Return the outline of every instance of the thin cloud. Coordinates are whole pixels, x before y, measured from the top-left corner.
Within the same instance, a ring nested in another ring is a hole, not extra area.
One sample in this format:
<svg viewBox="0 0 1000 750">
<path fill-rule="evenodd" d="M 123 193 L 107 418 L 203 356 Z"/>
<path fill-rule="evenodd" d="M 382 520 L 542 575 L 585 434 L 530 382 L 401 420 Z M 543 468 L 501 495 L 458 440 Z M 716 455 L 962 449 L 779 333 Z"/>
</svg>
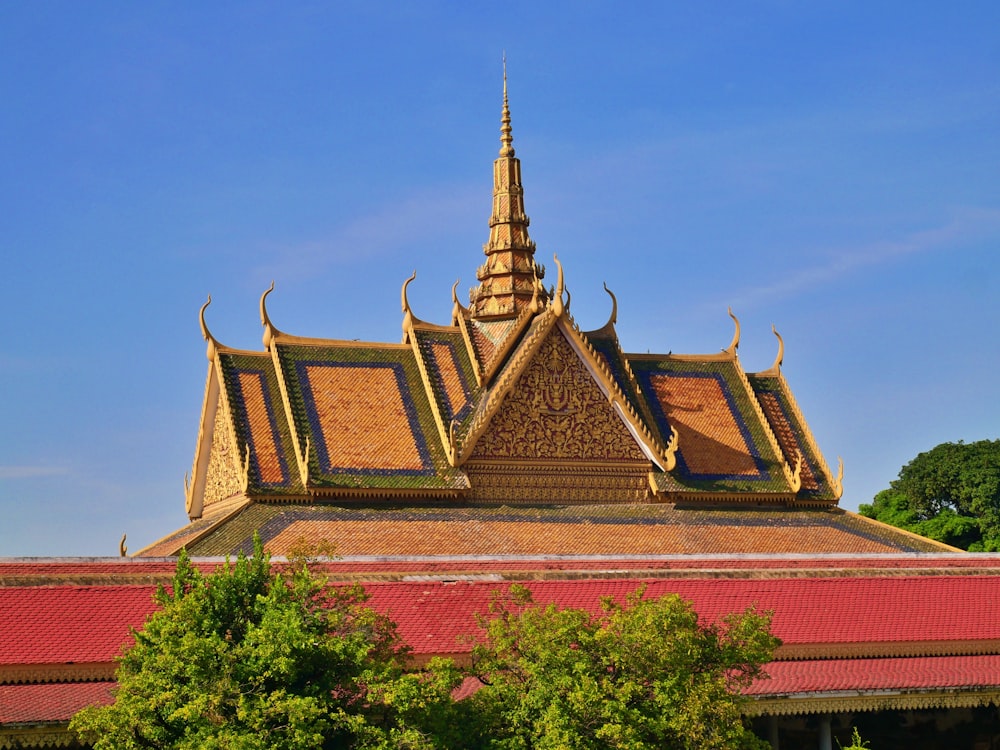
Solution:
<svg viewBox="0 0 1000 750">
<path fill-rule="evenodd" d="M 273 278 L 278 272 L 285 281 L 295 278 L 311 277 L 334 264 L 365 262 L 407 246 L 428 247 L 441 232 L 454 225 L 457 219 L 471 215 L 479 216 L 489 204 L 488 186 L 456 185 L 425 191 L 356 219 L 324 238 L 304 243 L 273 248 L 268 263 L 256 269 L 254 274 L 264 279 Z"/>
<path fill-rule="evenodd" d="M 830 284 L 863 268 L 891 262 L 917 254 L 953 250 L 962 243 L 992 237 L 1000 239 L 1000 209 L 964 209 L 943 226 L 916 232 L 898 240 L 873 243 L 869 245 L 840 252 L 828 263 L 798 270 L 771 284 L 745 289 L 734 298 L 732 304 L 745 309 L 763 301 L 792 297 L 814 289 L 818 286 Z"/>
<path fill-rule="evenodd" d="M 0 479 L 28 479 L 64 475 L 68 473 L 68 469 L 63 467 L 29 466 L 0 466 Z"/>
</svg>

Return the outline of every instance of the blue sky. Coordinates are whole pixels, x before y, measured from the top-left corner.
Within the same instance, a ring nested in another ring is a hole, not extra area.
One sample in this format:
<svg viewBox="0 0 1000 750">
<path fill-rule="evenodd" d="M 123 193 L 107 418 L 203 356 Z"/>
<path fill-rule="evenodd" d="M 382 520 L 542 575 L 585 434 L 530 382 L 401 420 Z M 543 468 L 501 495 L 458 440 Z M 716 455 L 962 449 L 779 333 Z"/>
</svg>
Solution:
<svg viewBox="0 0 1000 750">
<path fill-rule="evenodd" d="M 492 162 L 498 150 L 502 50 L 507 53 L 515 141 L 540 262 L 563 261 L 575 319 L 585 329 L 601 326 L 610 312 L 602 281 L 619 296 L 619 333 L 626 351 L 715 352 L 731 339 L 730 304 L 742 323 L 741 361 L 749 372 L 769 367 L 776 352 L 773 323 L 787 343 L 784 371 L 830 465 L 845 458 L 845 508 L 868 501 L 916 454 L 944 441 L 1000 437 L 1000 33 L 1000 4 L 993 2 L 688 2 L 615 4 L 600 2 L 81 3 L 41 1 L 0 5 L 0 252 L 3 258 L 4 342 L 0 355 L 4 416 L 0 433 L 0 556 L 113 555 L 124 531 L 133 551 L 184 524 L 183 476 L 191 469 L 207 366 L 196 313 L 211 292 L 211 332 L 226 345 L 261 350 L 258 297 L 275 280 L 268 311 L 279 329 L 301 335 L 396 342 L 400 334 L 399 285 L 416 268 L 409 299 L 421 319 L 448 322 L 451 283 L 470 288 L 487 234 Z"/>
</svg>

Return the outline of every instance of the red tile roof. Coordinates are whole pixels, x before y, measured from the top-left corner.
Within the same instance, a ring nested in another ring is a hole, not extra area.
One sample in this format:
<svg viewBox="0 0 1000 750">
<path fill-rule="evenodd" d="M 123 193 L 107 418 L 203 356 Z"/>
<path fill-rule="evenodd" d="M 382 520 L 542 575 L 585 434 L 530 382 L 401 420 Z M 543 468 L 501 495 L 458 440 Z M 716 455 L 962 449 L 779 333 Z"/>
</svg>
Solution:
<svg viewBox="0 0 1000 750">
<path fill-rule="evenodd" d="M 994 687 L 1000 685 L 1000 655 L 965 656 L 789 661 L 771 663 L 766 667 L 770 679 L 757 681 L 746 692 L 755 696 L 790 695 L 805 693 L 870 690 L 911 690 L 965 687 Z"/>
<path fill-rule="evenodd" d="M 87 705 L 106 705 L 112 702 L 111 690 L 116 684 L 112 681 L 101 682 L 12 685 L 0 685 L 0 726 L 16 724 L 34 724 L 46 722 L 65 722 Z"/>
<path fill-rule="evenodd" d="M 994 650 L 1000 637 L 1000 578 L 992 576 L 910 576 L 885 578 L 671 579 L 596 579 L 524 582 L 540 605 L 548 603 L 597 611 L 602 597 L 609 596 L 621 600 L 643 582 L 647 586 L 646 595 L 653 598 L 674 592 L 693 602 L 704 621 L 715 621 L 722 615 L 756 605 L 760 610 L 774 610 L 773 631 L 787 646 L 867 644 L 872 648 L 886 644 L 932 644 L 936 642 L 992 642 Z M 486 612 L 492 591 L 507 589 L 507 583 L 492 581 L 420 581 L 400 583 L 367 583 L 372 606 L 389 614 L 399 625 L 401 634 L 418 654 L 467 652 L 469 645 L 458 638 L 475 630 L 474 614 Z"/>
<path fill-rule="evenodd" d="M 126 642 L 130 642 L 130 629 L 140 627 L 153 608 L 152 595 L 156 587 L 149 585 L 87 586 L 72 585 L 68 586 L 27 586 L 0 588 L 0 666 L 33 664 L 112 663 Z"/>
</svg>

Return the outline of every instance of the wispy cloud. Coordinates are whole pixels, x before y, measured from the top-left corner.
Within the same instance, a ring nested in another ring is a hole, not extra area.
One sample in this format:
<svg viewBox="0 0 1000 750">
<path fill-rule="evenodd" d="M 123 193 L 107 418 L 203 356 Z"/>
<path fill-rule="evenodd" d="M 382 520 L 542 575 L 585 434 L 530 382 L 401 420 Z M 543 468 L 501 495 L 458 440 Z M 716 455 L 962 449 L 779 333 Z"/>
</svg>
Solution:
<svg viewBox="0 0 1000 750">
<path fill-rule="evenodd" d="M 956 213 L 952 220 L 941 226 L 915 232 L 901 238 L 872 243 L 868 245 L 835 251 L 831 260 L 826 263 L 796 270 L 770 284 L 742 289 L 733 299 L 732 304 L 745 309 L 763 301 L 791 297 L 833 283 L 864 268 L 897 261 L 917 254 L 957 249 L 963 243 L 994 237 L 1000 244 L 1000 209 L 964 209 Z"/>
<path fill-rule="evenodd" d="M 4 466 L 0 465 L 0 479 L 28 479 L 64 475 L 68 473 L 68 469 L 64 467 L 38 466 Z"/>
<path fill-rule="evenodd" d="M 273 278 L 278 272 L 284 280 L 315 276 L 333 264 L 365 262 L 406 246 L 426 250 L 435 237 L 439 237 L 458 220 L 470 216 L 480 217 L 489 205 L 489 193 L 485 192 L 482 184 L 470 185 L 450 185 L 424 191 L 360 217 L 338 229 L 328 236 L 296 245 L 277 246 L 268 250 L 269 263 L 254 270 L 261 279 Z"/>
</svg>

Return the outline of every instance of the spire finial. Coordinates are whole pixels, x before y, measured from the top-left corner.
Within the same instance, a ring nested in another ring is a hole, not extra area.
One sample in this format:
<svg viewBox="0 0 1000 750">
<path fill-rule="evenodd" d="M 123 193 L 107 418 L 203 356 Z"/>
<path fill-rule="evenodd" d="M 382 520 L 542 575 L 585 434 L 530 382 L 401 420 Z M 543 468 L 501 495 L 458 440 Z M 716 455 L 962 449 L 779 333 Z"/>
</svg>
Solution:
<svg viewBox="0 0 1000 750">
<path fill-rule="evenodd" d="M 511 120 L 508 102 L 507 85 L 506 56 L 504 51 L 503 56 L 503 103 L 501 123 L 501 140 L 502 146 L 499 152 L 500 157 L 512 157 L 516 154 L 511 142 L 513 142 Z"/>
</svg>

